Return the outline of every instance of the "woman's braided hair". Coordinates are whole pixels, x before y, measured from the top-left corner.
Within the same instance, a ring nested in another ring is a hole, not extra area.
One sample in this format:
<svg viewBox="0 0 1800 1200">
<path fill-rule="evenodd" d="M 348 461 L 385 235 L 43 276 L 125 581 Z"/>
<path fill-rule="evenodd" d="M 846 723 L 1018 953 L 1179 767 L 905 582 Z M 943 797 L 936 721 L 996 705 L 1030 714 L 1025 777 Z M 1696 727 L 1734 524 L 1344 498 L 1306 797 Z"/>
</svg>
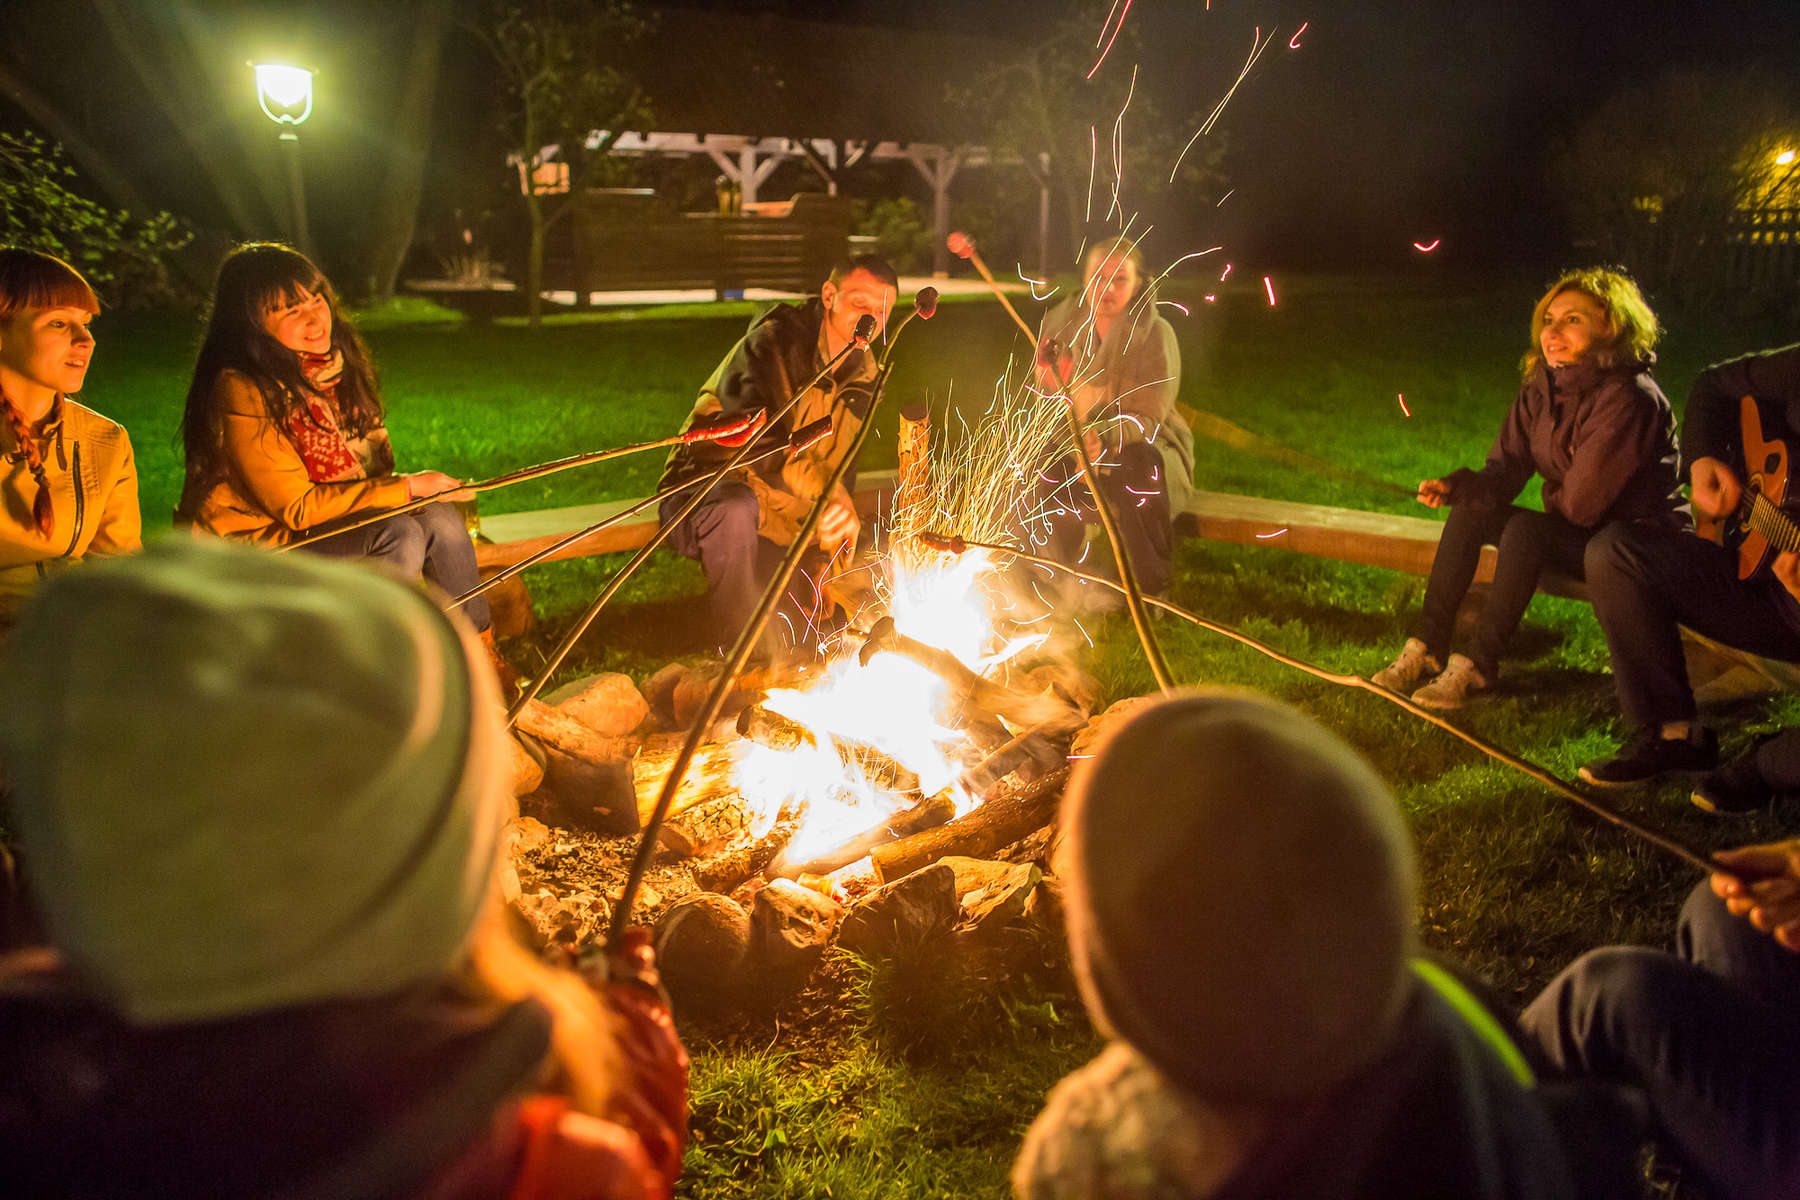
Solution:
<svg viewBox="0 0 1800 1200">
<path fill-rule="evenodd" d="M 99 310 L 98 298 L 84 278 L 68 264 L 51 255 L 19 247 L 0 247 L 0 324 L 25 311 L 58 307 L 74 307 L 96 314 Z M 41 536 L 48 536 L 54 523 L 49 480 L 40 449 L 17 402 L 0 390 L 0 414 L 15 446 L 39 486 L 32 507 L 33 522 Z"/>
</svg>

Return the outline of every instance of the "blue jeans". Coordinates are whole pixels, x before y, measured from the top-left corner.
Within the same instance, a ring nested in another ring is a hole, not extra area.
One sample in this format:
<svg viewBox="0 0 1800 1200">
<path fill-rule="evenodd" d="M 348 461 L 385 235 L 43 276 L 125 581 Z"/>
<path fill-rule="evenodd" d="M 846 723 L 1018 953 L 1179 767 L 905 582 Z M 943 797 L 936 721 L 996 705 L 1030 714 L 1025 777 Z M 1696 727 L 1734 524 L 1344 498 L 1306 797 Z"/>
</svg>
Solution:
<svg viewBox="0 0 1800 1200">
<path fill-rule="evenodd" d="M 1645 1093 L 1661 1136 L 1703 1188 L 1735 1199 L 1800 1196 L 1800 955 L 1788 951 L 1728 911 L 1703 880 L 1690 895 L 1681 915 L 1674 954 L 1620 945 L 1588 952 L 1562 972 L 1524 1012 L 1520 1024 L 1558 1071 L 1636 1086 Z"/>
<path fill-rule="evenodd" d="M 428 579 L 451 598 L 460 595 L 480 583 L 474 545 L 461 513 L 449 503 L 435 502 L 420 509 L 331 537 L 304 548 L 311 552 L 338 559 L 373 559 L 385 564 L 404 579 Z M 492 622 L 486 595 L 473 598 L 461 607 L 464 614 L 479 632 L 487 630 Z"/>
<path fill-rule="evenodd" d="M 1112 465 L 1100 474 L 1100 483 L 1117 524 L 1121 543 L 1143 592 L 1162 596 L 1172 583 L 1174 542 L 1166 480 L 1161 478 L 1162 456 L 1152 443 L 1131 440 L 1110 457 Z M 1083 549 L 1087 525 L 1099 523 L 1099 515 L 1075 454 L 1071 453 L 1050 466 L 1042 478 L 1038 501 L 1045 512 L 1046 556 L 1068 565 L 1077 565 Z M 1093 574 L 1112 575 L 1106 559 L 1082 568 Z"/>
</svg>

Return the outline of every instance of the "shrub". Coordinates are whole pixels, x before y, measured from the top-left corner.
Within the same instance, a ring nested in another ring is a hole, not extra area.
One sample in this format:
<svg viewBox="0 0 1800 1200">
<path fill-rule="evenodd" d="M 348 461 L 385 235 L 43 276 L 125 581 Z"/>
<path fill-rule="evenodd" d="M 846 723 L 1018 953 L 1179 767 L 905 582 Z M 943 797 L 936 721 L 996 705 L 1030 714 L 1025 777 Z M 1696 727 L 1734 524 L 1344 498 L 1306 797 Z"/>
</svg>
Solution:
<svg viewBox="0 0 1800 1200">
<path fill-rule="evenodd" d="M 0 133 L 0 242 L 53 254 L 71 263 L 89 280 L 109 307 L 133 308 L 187 302 L 194 298 L 170 270 L 169 256 L 186 246 L 192 237 L 169 212 L 160 212 L 140 220 L 125 212 L 112 210 L 72 190 L 78 174 L 65 160 L 62 148 L 31 133 Z"/>
</svg>

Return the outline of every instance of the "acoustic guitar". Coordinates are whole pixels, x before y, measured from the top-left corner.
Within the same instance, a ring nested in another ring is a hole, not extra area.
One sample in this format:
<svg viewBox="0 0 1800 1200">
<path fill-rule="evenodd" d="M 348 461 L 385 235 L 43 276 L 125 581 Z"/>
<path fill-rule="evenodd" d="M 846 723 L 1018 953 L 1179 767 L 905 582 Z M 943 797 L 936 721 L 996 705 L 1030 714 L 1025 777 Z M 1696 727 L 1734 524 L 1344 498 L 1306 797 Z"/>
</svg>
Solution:
<svg viewBox="0 0 1800 1200">
<path fill-rule="evenodd" d="M 1731 546 L 1735 540 L 1738 559 L 1738 576 L 1742 581 L 1757 573 L 1776 552 L 1800 551 L 1800 525 L 1783 509 L 1789 485 L 1789 452 L 1783 440 L 1765 440 L 1755 399 L 1746 395 L 1740 402 L 1740 419 L 1746 476 L 1736 514 L 1726 522 L 1724 545 Z"/>
</svg>

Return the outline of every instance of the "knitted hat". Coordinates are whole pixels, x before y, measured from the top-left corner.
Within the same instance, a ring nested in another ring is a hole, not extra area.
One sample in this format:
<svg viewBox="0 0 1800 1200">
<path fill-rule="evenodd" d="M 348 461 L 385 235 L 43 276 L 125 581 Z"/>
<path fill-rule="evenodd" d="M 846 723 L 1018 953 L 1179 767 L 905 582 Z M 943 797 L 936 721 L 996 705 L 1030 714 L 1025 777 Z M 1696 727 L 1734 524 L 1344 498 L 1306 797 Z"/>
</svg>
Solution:
<svg viewBox="0 0 1800 1200">
<path fill-rule="evenodd" d="M 301 554 L 278 555 L 215 543 L 167 541 L 138 556 L 69 572 L 43 588 L 0 653 L 0 750 L 35 898 L 54 944 L 94 994 L 138 1025 L 210 1020 L 293 1004 L 384 993 L 443 973 L 458 961 L 487 898 L 508 796 L 495 777 L 503 744 L 495 688 L 475 640 L 421 595 L 369 569 Z"/>
<path fill-rule="evenodd" d="M 1408 840 L 1392 797 L 1367 764 L 1335 737 L 1299 713 L 1250 692 L 1207 691 L 1161 700 L 1121 724 L 1079 768 L 1062 803 L 1063 855 L 1071 952 L 1087 1007 L 1104 1030 L 1130 1043 L 1177 1083 L 1203 1098 L 1265 1101 L 1314 1095 L 1356 1071 L 1386 1049 L 1409 991 L 1415 880 Z"/>
</svg>

